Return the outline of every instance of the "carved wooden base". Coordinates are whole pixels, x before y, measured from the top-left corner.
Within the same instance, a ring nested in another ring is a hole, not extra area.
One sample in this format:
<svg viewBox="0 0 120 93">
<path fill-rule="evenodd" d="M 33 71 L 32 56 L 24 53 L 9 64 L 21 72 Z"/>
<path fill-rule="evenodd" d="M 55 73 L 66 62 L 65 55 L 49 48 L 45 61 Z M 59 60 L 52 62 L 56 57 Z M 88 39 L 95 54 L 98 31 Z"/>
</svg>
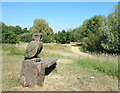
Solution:
<svg viewBox="0 0 120 93">
<path fill-rule="evenodd" d="M 58 59 L 54 57 L 48 57 L 43 60 L 40 60 L 38 57 L 36 60 L 36 58 L 24 60 L 22 63 L 21 73 L 20 78 L 20 84 L 24 87 L 26 87 L 36 85 L 41 85 L 44 81 L 45 77 L 45 73 L 47 75 L 55 68 L 56 64 L 56 62 Z"/>
<path fill-rule="evenodd" d="M 45 74 L 45 66 L 43 62 L 35 62 L 32 60 L 25 60 L 22 62 L 22 66 L 20 80 L 20 84 L 25 87 L 29 86 L 38 85 L 39 85 L 44 82 Z"/>
</svg>

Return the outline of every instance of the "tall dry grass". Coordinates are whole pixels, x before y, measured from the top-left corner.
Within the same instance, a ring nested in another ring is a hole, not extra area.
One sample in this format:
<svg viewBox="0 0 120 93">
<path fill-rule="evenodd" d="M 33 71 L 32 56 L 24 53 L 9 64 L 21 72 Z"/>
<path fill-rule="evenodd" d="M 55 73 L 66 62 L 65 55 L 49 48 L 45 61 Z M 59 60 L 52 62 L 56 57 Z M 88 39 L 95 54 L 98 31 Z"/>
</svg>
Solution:
<svg viewBox="0 0 120 93">
<path fill-rule="evenodd" d="M 90 56 L 83 57 L 79 57 L 81 58 L 77 59 L 73 65 L 85 68 L 87 68 L 102 72 L 109 75 L 117 76 L 118 78 L 118 55 L 113 55 L 102 53 L 104 54 L 94 54 L 94 57 L 88 57 Z"/>
</svg>

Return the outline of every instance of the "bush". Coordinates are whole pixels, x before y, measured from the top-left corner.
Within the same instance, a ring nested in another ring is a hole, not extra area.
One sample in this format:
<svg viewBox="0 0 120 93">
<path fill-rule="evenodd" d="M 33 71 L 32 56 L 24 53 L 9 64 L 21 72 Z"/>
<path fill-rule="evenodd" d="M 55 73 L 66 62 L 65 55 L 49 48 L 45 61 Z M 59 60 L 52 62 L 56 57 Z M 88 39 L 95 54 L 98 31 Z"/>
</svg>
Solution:
<svg viewBox="0 0 120 93">
<path fill-rule="evenodd" d="M 42 39 L 43 43 L 49 43 L 53 42 L 52 37 L 53 36 L 45 35 L 43 37 L 43 41 Z"/>
<path fill-rule="evenodd" d="M 21 41 L 24 42 L 28 42 L 32 41 L 32 33 L 25 33 L 21 35 Z"/>
<path fill-rule="evenodd" d="M 54 37 L 56 41 L 56 43 L 62 43 L 60 44 L 70 43 L 72 41 L 70 40 L 74 38 L 72 37 L 70 32 L 65 32 L 65 30 L 62 30 L 62 32 L 58 31 L 60 32 L 54 34 Z"/>
<path fill-rule="evenodd" d="M 11 31 L 9 31 L 2 34 L 2 43 L 13 43 L 14 44 L 19 43 L 20 39 L 20 37 L 13 32 Z"/>
<path fill-rule="evenodd" d="M 101 52 L 99 51 L 103 52 L 103 49 L 101 45 L 101 42 L 103 38 L 101 38 L 98 34 L 90 33 L 89 32 L 89 37 L 85 37 L 83 40 L 83 46 L 84 50 L 89 50 L 91 52 Z"/>
</svg>

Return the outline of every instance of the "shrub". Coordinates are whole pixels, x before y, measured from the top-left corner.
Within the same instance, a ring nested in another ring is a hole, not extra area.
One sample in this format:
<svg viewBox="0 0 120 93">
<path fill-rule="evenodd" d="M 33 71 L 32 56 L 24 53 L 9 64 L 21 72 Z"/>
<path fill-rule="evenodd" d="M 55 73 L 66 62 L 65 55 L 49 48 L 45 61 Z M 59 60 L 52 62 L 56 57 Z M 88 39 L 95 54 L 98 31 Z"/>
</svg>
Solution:
<svg viewBox="0 0 120 93">
<path fill-rule="evenodd" d="M 42 39 L 43 43 L 51 43 L 52 41 L 52 36 L 46 35 L 44 35 L 43 37 L 43 41 Z"/>
<path fill-rule="evenodd" d="M 21 41 L 24 42 L 28 42 L 32 41 L 32 33 L 24 33 L 26 34 L 22 34 L 21 37 Z"/>
<path fill-rule="evenodd" d="M 9 31 L 2 34 L 2 43 L 13 43 L 14 44 L 19 43 L 20 39 L 20 37 L 13 32 L 11 31 Z"/>
</svg>

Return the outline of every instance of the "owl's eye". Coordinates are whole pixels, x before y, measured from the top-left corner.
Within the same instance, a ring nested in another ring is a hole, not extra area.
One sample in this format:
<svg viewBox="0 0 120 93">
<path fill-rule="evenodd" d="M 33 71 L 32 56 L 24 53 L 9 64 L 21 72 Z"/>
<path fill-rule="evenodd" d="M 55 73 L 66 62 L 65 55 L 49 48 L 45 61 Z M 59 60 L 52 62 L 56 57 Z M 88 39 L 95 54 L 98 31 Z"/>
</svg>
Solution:
<svg viewBox="0 0 120 93">
<path fill-rule="evenodd" d="M 39 35 L 35 35 L 35 37 L 39 37 Z"/>
<path fill-rule="evenodd" d="M 35 38 L 38 38 L 39 36 L 40 35 L 35 35 Z"/>
</svg>

